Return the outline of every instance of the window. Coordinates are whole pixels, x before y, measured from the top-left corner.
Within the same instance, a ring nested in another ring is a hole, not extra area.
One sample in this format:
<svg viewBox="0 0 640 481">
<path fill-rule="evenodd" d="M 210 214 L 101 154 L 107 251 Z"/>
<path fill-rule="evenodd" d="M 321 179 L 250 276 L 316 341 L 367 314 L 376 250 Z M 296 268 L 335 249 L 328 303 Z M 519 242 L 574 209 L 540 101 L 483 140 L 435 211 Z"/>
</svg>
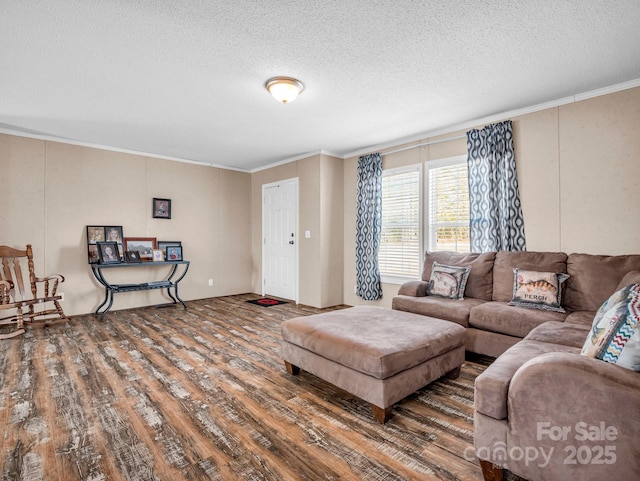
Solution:
<svg viewBox="0 0 640 481">
<path fill-rule="evenodd" d="M 448 250 L 460 252 L 470 252 L 469 227 L 469 201 L 467 165 L 465 156 L 455 158 L 429 162 L 427 163 L 428 191 L 428 249 L 432 251 L 441 250 Z"/>
<path fill-rule="evenodd" d="M 386 282 L 400 282 L 408 278 L 414 279 L 419 277 L 419 273 L 421 258 L 420 227 L 420 165 L 385 171 L 382 178 L 382 218 L 381 243 L 378 257 L 381 275 Z"/>
<path fill-rule="evenodd" d="M 423 209 L 421 198 L 421 166 L 417 165 L 384 171 L 382 179 L 382 223 L 381 242 L 378 260 L 383 282 L 400 283 L 408 279 L 419 279 L 424 250 L 448 250 L 462 252 L 470 252 L 469 229 L 469 205 L 467 165 L 465 156 L 426 162 L 426 201 Z M 422 212 L 426 212 L 423 232 L 421 220 Z"/>
</svg>

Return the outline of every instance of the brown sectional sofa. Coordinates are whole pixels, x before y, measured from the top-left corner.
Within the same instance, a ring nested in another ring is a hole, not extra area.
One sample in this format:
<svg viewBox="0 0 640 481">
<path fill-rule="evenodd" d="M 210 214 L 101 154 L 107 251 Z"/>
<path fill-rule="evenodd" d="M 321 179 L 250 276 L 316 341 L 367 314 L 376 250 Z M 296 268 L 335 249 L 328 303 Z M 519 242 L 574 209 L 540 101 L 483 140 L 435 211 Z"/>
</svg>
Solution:
<svg viewBox="0 0 640 481">
<path fill-rule="evenodd" d="M 640 373 L 613 364 L 579 355 L 597 310 L 615 291 L 629 284 L 640 283 L 640 255 L 616 256 L 531 252 L 505 252 L 474 254 L 438 252 L 426 254 L 422 280 L 404 284 L 393 301 L 393 308 L 447 319 L 467 327 L 466 350 L 498 357 L 476 380 L 474 406 L 475 455 L 480 461 L 486 481 L 503 479 L 503 468 L 530 481 L 584 481 L 604 479 L 636 480 L 640 471 Z M 566 273 L 570 276 L 564 284 L 563 313 L 510 306 L 514 279 L 513 270 L 515 268 Z M 464 300 L 452 300 L 425 295 L 433 261 L 443 264 L 471 267 Z"/>
<path fill-rule="evenodd" d="M 597 309 L 616 289 L 623 277 L 630 271 L 640 271 L 640 255 L 612 256 L 581 254 L 567 254 L 559 252 L 510 252 L 502 251 L 482 253 L 426 252 L 421 281 L 411 281 L 402 285 L 392 303 L 393 309 L 416 313 L 456 322 L 467 328 L 466 350 L 477 353 L 496 357 L 521 340 L 534 328 L 548 321 L 564 322 L 590 326 Z M 567 312 L 563 313 L 507 305 L 513 296 L 514 268 L 570 274 L 563 286 L 563 306 Z M 456 266 L 471 266 L 463 301 L 425 295 L 434 262 Z"/>
<path fill-rule="evenodd" d="M 503 479 L 504 468 L 529 481 L 593 481 L 605 479 L 637 480 L 640 472 L 640 373 L 610 363 L 579 355 L 590 327 L 564 322 L 548 322 L 534 329 L 520 342 L 510 348 L 476 379 L 474 402 L 474 424 L 475 454 L 481 463 L 485 481 Z"/>
</svg>

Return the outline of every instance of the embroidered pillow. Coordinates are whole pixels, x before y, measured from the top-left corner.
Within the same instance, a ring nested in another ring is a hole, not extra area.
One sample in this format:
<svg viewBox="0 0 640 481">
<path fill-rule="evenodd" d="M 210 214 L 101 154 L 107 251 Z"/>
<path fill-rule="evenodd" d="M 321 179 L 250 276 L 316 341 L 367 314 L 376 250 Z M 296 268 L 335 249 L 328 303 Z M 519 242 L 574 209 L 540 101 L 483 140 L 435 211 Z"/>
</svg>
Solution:
<svg viewBox="0 0 640 481">
<path fill-rule="evenodd" d="M 640 371 L 640 284 L 631 284 L 616 292 L 606 300 L 596 313 L 591 330 L 582 348 L 581 355 L 602 360 L 635 371 Z"/>
<path fill-rule="evenodd" d="M 471 267 L 461 267 L 444 265 L 434 262 L 429 282 L 427 288 L 427 295 L 436 296 L 459 300 L 463 299 L 465 288 Z"/>
<path fill-rule="evenodd" d="M 514 270 L 514 278 L 513 297 L 508 305 L 514 306 L 554 311 L 563 313 L 566 311 L 561 307 L 562 293 L 562 284 L 569 276 L 569 274 L 523 270 L 516 268 Z"/>
</svg>

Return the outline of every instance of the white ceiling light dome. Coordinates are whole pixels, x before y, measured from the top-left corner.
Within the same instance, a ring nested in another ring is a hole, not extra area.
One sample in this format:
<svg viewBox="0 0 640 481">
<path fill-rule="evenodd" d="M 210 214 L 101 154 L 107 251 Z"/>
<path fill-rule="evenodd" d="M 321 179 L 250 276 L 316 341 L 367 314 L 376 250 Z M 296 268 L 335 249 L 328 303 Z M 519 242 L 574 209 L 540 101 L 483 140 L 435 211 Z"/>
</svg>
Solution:
<svg viewBox="0 0 640 481">
<path fill-rule="evenodd" d="M 294 78 L 281 76 L 271 78 L 265 83 L 265 87 L 275 99 L 284 104 L 294 101 L 304 89 L 304 85 L 298 80 Z"/>
</svg>

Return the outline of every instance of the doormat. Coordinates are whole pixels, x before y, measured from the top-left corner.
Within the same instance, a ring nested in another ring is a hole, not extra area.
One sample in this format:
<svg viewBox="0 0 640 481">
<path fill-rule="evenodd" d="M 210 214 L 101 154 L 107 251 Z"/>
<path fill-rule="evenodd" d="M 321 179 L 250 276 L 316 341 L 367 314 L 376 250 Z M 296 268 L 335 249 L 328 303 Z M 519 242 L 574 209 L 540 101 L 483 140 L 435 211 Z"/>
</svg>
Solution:
<svg viewBox="0 0 640 481">
<path fill-rule="evenodd" d="M 286 301 L 282 301 L 271 298 L 258 298 L 260 299 L 251 300 L 247 300 L 246 302 L 265 307 L 269 307 L 273 306 L 287 303 Z"/>
</svg>

